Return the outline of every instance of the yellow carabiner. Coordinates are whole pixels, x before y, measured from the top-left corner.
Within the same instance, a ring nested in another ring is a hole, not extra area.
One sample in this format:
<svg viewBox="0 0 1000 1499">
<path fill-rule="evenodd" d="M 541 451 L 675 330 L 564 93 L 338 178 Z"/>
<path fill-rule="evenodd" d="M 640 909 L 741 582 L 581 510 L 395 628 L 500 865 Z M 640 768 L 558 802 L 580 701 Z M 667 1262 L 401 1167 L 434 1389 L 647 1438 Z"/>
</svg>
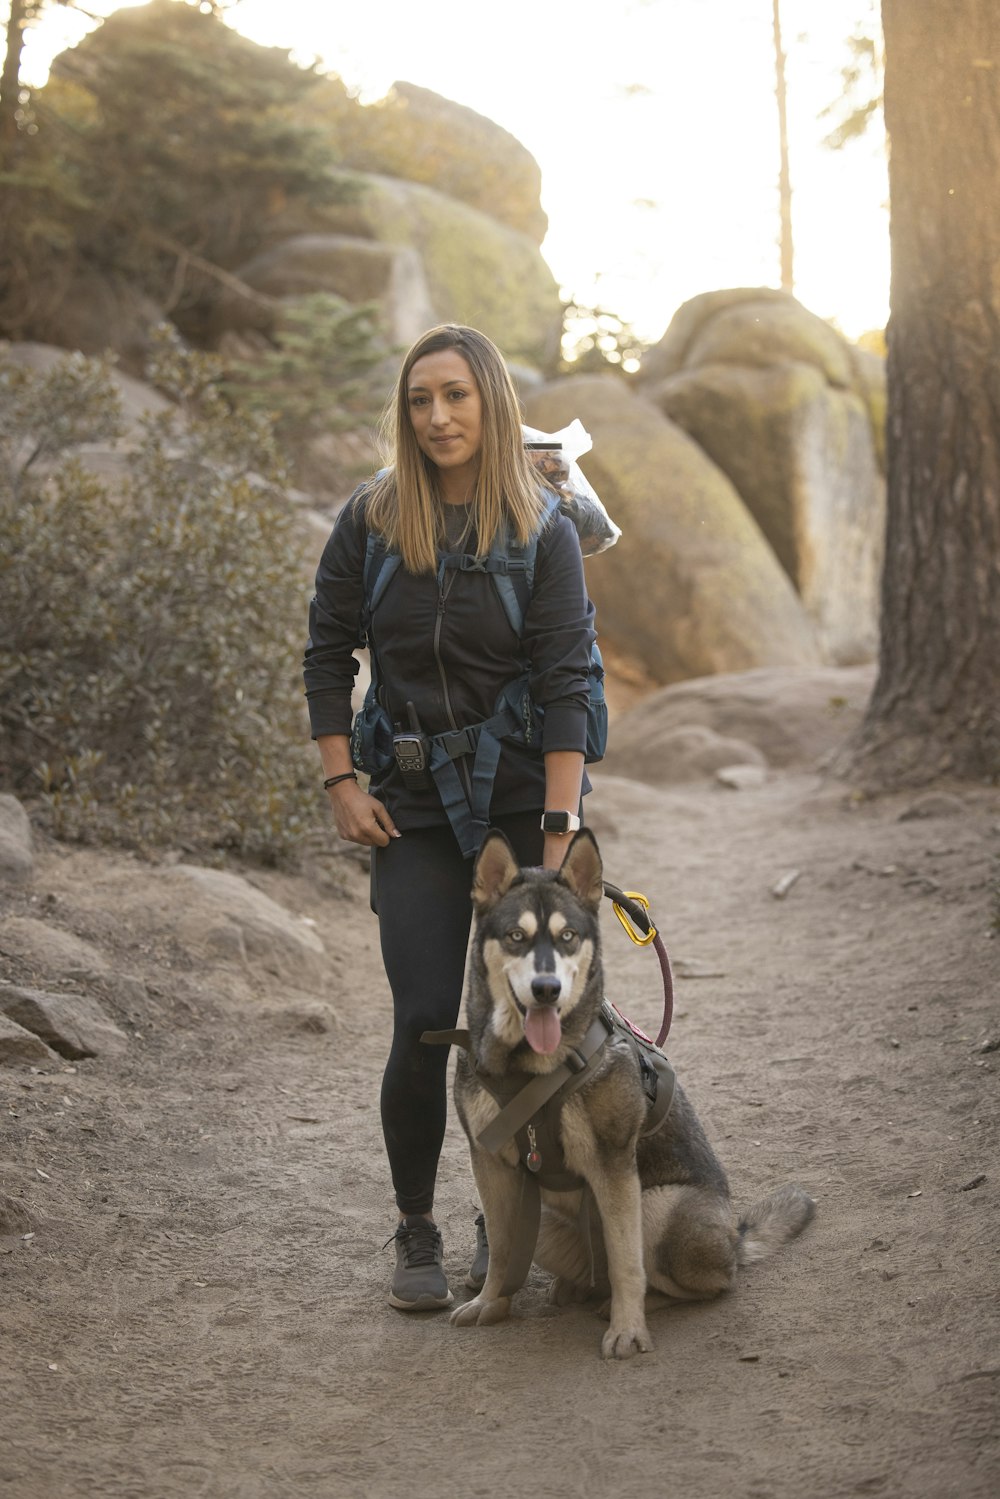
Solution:
<svg viewBox="0 0 1000 1499">
<path fill-rule="evenodd" d="M 657 936 L 657 930 L 651 921 L 647 935 L 639 935 L 627 914 L 619 903 L 613 901 L 613 910 L 630 940 L 638 946 L 645 946 L 651 944 Z M 623 891 L 623 895 L 641 905 L 648 914 L 649 908 L 649 899 L 640 893 L 631 891 Z"/>
</svg>

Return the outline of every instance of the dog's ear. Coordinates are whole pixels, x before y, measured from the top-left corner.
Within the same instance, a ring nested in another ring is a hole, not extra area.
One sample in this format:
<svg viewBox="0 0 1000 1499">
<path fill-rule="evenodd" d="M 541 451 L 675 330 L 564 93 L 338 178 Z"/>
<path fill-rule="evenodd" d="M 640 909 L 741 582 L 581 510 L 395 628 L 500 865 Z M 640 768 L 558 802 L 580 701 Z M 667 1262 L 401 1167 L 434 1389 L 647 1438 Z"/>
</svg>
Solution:
<svg viewBox="0 0 1000 1499">
<path fill-rule="evenodd" d="M 497 828 L 487 833 L 477 857 L 473 872 L 472 897 L 475 909 L 479 911 L 489 908 L 506 893 L 519 873 L 519 868 L 512 848 L 506 836 Z"/>
<path fill-rule="evenodd" d="M 558 876 L 573 892 L 582 903 L 596 913 L 603 896 L 603 867 L 596 840 L 590 829 L 582 828 L 575 835 L 565 856 Z"/>
</svg>

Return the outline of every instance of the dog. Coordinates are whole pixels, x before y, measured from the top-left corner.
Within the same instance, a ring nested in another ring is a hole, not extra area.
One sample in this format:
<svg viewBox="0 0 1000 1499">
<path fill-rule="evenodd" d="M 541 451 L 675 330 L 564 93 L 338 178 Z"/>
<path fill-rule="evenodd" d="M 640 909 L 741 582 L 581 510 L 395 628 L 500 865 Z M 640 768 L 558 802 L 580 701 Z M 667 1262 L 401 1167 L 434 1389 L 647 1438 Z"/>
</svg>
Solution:
<svg viewBox="0 0 1000 1499">
<path fill-rule="evenodd" d="M 732 1287 L 738 1267 L 757 1261 L 800 1233 L 814 1215 L 815 1203 L 803 1188 L 789 1184 L 768 1195 L 737 1222 L 726 1177 L 682 1088 L 675 1083 L 669 1109 L 652 1133 L 644 1133 L 649 1107 L 648 1040 L 643 1048 L 616 1019 L 559 1112 L 554 1127 L 575 1190 L 550 1191 L 541 1176 L 539 1228 L 533 1263 L 554 1275 L 549 1298 L 561 1305 L 595 1295 L 610 1297 L 601 1352 L 605 1358 L 623 1359 L 652 1349 L 645 1313 L 657 1305 L 714 1298 Z M 490 1325 L 508 1317 L 513 1289 L 508 1280 L 526 1175 L 526 1158 L 514 1138 L 488 1149 L 478 1137 L 495 1132 L 502 1101 L 527 1083 L 536 1092 L 568 1058 L 579 1068 L 581 1049 L 602 1012 L 607 1015 L 599 927 L 604 875 L 597 842 L 588 828 L 575 834 L 559 871 L 519 868 L 507 838 L 496 829 L 486 835 L 474 867 L 472 894 L 475 916 L 466 987 L 467 1043 L 457 1060 L 454 1093 L 482 1203 L 490 1252 L 486 1280 L 478 1294 L 451 1313 L 455 1326 Z"/>
</svg>

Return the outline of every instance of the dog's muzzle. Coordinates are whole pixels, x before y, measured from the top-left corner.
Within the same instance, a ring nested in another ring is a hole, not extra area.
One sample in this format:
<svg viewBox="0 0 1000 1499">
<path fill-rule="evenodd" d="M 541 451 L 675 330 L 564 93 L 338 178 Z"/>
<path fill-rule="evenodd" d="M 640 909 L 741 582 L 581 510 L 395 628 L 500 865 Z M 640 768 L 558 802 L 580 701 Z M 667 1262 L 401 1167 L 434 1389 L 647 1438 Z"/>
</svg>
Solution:
<svg viewBox="0 0 1000 1499">
<path fill-rule="evenodd" d="M 560 979 L 554 974 L 540 973 L 533 977 L 531 983 L 531 993 L 535 1002 L 541 1004 L 553 1004 L 557 1002 L 560 996 L 562 987 Z"/>
</svg>

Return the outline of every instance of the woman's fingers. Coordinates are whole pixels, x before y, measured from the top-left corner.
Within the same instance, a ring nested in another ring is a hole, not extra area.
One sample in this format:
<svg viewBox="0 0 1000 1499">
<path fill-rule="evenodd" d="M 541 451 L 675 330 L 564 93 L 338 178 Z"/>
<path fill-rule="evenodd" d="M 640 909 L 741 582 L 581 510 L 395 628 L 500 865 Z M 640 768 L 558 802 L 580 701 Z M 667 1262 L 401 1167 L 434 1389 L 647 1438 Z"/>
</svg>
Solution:
<svg viewBox="0 0 1000 1499">
<path fill-rule="evenodd" d="M 385 836 L 379 840 L 380 846 L 384 846 L 391 838 L 397 838 L 401 836 L 385 807 L 380 803 L 376 802 L 376 820 L 380 830 Z"/>
<path fill-rule="evenodd" d="M 400 836 L 391 818 L 383 804 L 363 790 L 354 782 L 347 781 L 331 791 L 331 798 L 337 831 L 341 838 L 366 846 L 386 846 L 390 838 Z"/>
</svg>

